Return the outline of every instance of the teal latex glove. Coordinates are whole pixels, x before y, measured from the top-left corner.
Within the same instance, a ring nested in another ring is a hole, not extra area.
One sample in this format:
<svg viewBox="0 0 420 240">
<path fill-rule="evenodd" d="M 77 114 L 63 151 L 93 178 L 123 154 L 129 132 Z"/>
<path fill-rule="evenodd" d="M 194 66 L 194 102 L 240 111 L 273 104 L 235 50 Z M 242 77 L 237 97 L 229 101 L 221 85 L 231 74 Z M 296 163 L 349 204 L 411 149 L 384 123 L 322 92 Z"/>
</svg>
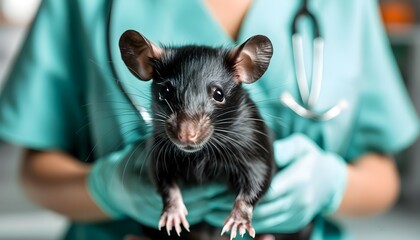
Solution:
<svg viewBox="0 0 420 240">
<path fill-rule="evenodd" d="M 345 189 L 347 181 L 347 167 L 345 161 L 339 156 L 335 154 L 326 152 L 319 148 L 312 140 L 301 134 L 295 134 L 285 139 L 274 141 L 275 160 L 278 166 L 284 168 L 274 176 L 272 183 L 270 188 L 264 197 L 254 210 L 253 225 L 257 233 L 286 233 L 295 232 L 304 227 L 312 221 L 316 215 L 332 213 L 337 209 L 342 199 Z M 229 202 L 220 201 L 219 210 L 208 215 L 206 219 L 210 222 L 215 224 L 221 221 L 229 211 Z"/>
<path fill-rule="evenodd" d="M 93 165 L 92 169 L 88 178 L 88 189 L 92 197 L 101 209 L 112 217 L 117 218 L 130 217 L 137 221 L 148 226 L 157 228 L 162 209 L 162 201 L 160 196 L 151 182 L 148 173 L 148 167 L 144 160 L 147 158 L 146 142 L 137 142 L 126 147 L 119 151 L 97 160 Z M 206 185 L 181 189 L 184 201 L 189 213 L 186 219 L 192 224 L 203 221 L 203 217 L 216 206 L 212 202 L 214 196 L 222 194 L 228 190 L 224 185 L 211 184 Z"/>
</svg>

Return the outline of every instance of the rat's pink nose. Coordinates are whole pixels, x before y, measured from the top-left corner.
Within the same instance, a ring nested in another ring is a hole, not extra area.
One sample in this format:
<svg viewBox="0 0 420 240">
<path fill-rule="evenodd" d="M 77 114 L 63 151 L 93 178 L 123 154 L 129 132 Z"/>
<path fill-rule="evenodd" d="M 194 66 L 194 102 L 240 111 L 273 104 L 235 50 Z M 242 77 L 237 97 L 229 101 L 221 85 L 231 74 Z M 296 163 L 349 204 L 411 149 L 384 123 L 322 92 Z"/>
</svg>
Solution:
<svg viewBox="0 0 420 240">
<path fill-rule="evenodd" d="M 181 143 L 186 144 L 191 144 L 195 143 L 198 139 L 199 133 L 198 135 L 199 130 L 199 126 L 193 122 L 187 121 L 183 122 L 182 122 L 179 127 L 178 138 Z"/>
</svg>

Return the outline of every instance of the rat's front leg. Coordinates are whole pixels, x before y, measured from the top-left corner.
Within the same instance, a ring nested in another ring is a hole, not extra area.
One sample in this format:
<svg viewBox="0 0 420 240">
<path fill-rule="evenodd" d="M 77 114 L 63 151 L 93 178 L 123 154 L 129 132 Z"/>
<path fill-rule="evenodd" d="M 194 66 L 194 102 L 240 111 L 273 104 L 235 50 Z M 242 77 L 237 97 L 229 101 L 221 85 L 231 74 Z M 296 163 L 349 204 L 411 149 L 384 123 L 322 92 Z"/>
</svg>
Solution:
<svg viewBox="0 0 420 240">
<path fill-rule="evenodd" d="M 162 227 L 166 226 L 167 232 L 169 236 L 173 226 L 179 237 L 180 236 L 181 230 L 181 223 L 189 233 L 189 224 L 187 220 L 186 221 L 186 216 L 188 213 L 187 209 L 183 201 L 180 189 L 175 183 L 168 186 L 165 186 L 160 189 L 161 191 L 163 203 L 163 208 L 161 216 L 159 223 L 159 231 Z"/>
<path fill-rule="evenodd" d="M 222 231 L 221 236 L 226 232 L 231 231 L 230 238 L 231 239 L 235 238 L 237 234 L 237 230 L 239 233 L 243 238 L 243 236 L 247 230 L 250 236 L 254 238 L 255 236 L 255 230 L 252 226 L 253 205 L 248 201 L 246 199 L 242 194 L 239 194 L 236 199 L 232 210 L 230 214 L 225 221 Z"/>
<path fill-rule="evenodd" d="M 236 238 L 237 232 L 243 236 L 247 230 L 251 237 L 255 238 L 255 230 L 252 225 L 252 219 L 254 207 L 267 190 L 271 181 L 272 174 L 271 167 L 268 163 L 262 160 L 252 162 L 251 166 L 242 167 L 239 175 L 231 175 L 230 180 L 231 185 L 238 193 L 233 208 L 231 212 L 225 221 L 222 231 L 222 235 L 226 232 L 230 231 L 230 239 Z"/>
</svg>

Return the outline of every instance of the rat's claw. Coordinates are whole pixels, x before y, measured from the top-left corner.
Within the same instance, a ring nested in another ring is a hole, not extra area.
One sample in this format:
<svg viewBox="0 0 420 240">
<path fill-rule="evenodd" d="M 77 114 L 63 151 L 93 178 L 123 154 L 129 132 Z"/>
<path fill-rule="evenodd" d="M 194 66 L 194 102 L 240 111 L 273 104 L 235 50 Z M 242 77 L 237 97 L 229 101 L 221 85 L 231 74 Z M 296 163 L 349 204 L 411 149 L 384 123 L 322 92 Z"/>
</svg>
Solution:
<svg viewBox="0 0 420 240">
<path fill-rule="evenodd" d="M 160 231 L 162 227 L 166 225 L 167 215 L 167 213 L 164 213 L 161 217 L 159 223 L 158 228 Z"/>
<path fill-rule="evenodd" d="M 232 228 L 231 233 L 230 240 L 234 239 L 235 237 L 236 239 L 237 233 L 237 224 L 234 224 Z"/>
<path fill-rule="evenodd" d="M 242 223 L 239 227 L 239 233 L 243 239 L 244 234 L 246 233 L 246 229 L 244 225 Z"/>
<path fill-rule="evenodd" d="M 182 216 L 181 218 L 181 222 L 185 229 L 189 232 L 190 232 L 190 226 L 188 222 L 189 221 L 187 221 L 185 216 Z"/>
<path fill-rule="evenodd" d="M 254 228 L 253 228 L 251 224 L 247 224 L 247 229 L 249 233 L 249 235 L 253 238 L 255 238 L 256 233 Z"/>
<path fill-rule="evenodd" d="M 234 220 L 230 218 L 226 223 L 225 221 L 225 224 L 222 230 L 221 235 L 222 237 L 222 235 L 230 230 L 231 226 L 234 221 Z"/>
<path fill-rule="evenodd" d="M 168 236 L 170 236 L 170 231 L 172 230 L 173 224 L 173 220 L 171 214 L 170 216 L 169 214 L 168 219 L 166 223 L 166 228 Z"/>
<path fill-rule="evenodd" d="M 181 220 L 178 218 L 174 218 L 174 224 L 177 235 L 180 236 L 181 231 L 181 227 L 180 222 Z"/>
</svg>

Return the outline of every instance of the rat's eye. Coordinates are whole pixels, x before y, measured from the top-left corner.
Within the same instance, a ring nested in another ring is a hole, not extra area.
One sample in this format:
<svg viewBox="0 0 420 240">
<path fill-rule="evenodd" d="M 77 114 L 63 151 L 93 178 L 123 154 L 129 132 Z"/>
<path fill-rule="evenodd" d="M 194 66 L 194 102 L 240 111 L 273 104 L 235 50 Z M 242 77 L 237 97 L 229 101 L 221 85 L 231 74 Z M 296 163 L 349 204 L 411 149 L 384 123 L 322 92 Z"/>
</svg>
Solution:
<svg viewBox="0 0 420 240">
<path fill-rule="evenodd" d="M 166 100 L 170 98 L 174 91 L 172 86 L 170 84 L 166 84 L 161 86 L 160 86 L 159 90 L 158 94 L 159 92 L 159 100 L 164 101 L 162 100 Z"/>
<path fill-rule="evenodd" d="M 223 102 L 225 98 L 224 99 L 224 94 L 222 90 L 219 88 L 215 88 L 213 92 L 213 99 L 218 102 Z"/>
</svg>

